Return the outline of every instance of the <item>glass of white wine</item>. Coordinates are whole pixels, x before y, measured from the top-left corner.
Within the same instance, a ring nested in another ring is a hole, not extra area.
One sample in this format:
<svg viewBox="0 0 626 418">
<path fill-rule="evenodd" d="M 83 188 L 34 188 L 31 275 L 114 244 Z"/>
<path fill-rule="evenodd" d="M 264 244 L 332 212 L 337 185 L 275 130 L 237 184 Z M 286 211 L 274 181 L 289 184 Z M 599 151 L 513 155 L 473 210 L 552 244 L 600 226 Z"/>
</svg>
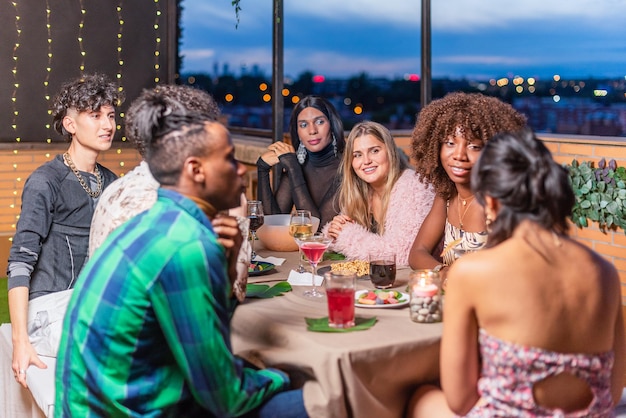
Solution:
<svg viewBox="0 0 626 418">
<path fill-rule="evenodd" d="M 296 271 L 299 273 L 303 273 L 306 271 L 302 263 L 302 252 L 300 249 L 300 244 L 299 240 L 313 235 L 312 226 L 312 219 L 311 212 L 307 210 L 295 210 L 291 213 L 289 231 L 290 235 L 294 238 L 299 248 L 299 265 Z"/>
</svg>

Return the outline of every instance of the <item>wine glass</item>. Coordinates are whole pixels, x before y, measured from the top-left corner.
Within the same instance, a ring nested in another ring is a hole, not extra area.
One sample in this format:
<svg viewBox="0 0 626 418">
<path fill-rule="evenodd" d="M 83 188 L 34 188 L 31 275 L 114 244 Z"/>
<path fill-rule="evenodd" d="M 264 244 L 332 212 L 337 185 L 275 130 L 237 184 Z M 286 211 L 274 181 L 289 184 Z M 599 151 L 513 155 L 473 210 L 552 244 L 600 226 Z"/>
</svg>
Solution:
<svg viewBox="0 0 626 418">
<path fill-rule="evenodd" d="M 249 200 L 247 203 L 247 217 L 250 221 L 249 229 L 252 235 L 251 250 L 251 260 L 254 260 L 257 254 L 255 253 L 254 249 L 256 238 L 256 231 L 263 225 L 264 221 L 264 215 L 263 211 L 262 202 L 257 200 Z"/>
<path fill-rule="evenodd" d="M 315 281 L 315 277 L 317 273 L 317 266 L 332 241 L 330 237 L 326 237 L 321 233 L 316 233 L 297 240 L 300 248 L 307 258 L 312 268 L 312 289 L 304 292 L 304 295 L 308 297 L 322 297 L 324 294 L 318 290 Z"/>
<path fill-rule="evenodd" d="M 312 235 L 312 221 L 311 212 L 307 210 L 296 210 L 291 213 L 289 231 L 290 234 L 295 240 L 298 245 L 299 251 L 299 264 L 296 271 L 300 274 L 305 272 L 304 266 L 302 264 L 302 253 L 298 240 L 304 237 Z"/>
</svg>

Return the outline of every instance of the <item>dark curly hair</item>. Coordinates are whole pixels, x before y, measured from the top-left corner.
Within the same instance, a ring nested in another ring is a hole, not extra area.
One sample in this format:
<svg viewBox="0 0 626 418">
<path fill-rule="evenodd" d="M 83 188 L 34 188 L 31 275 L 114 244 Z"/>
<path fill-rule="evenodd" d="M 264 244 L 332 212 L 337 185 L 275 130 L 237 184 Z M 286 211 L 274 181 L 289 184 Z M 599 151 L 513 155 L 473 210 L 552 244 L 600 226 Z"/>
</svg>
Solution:
<svg viewBox="0 0 626 418">
<path fill-rule="evenodd" d="M 495 136 L 487 143 L 473 169 L 471 178 L 472 188 L 478 202 L 484 206 L 486 195 L 496 199 L 500 204 L 499 212 L 490 227 L 488 246 L 492 247 L 509 238 L 520 223 L 527 219 L 537 223 L 543 227 L 560 234 L 567 232 L 569 227 L 567 220 L 571 213 L 575 198 L 566 169 L 555 162 L 549 150 L 534 134 L 529 128 L 515 133 L 502 133 Z"/>
<path fill-rule="evenodd" d="M 453 196 L 456 192 L 455 186 L 446 173 L 440 161 L 440 152 L 442 144 L 449 136 L 453 135 L 457 127 L 461 129 L 469 140 L 479 140 L 485 143 L 496 134 L 501 132 L 518 131 L 526 125 L 526 117 L 517 111 L 510 105 L 496 98 L 476 93 L 453 92 L 440 99 L 434 100 L 420 111 L 412 135 L 411 149 L 415 164 L 415 170 L 421 181 L 432 185 L 436 193 L 447 200 Z"/>
<path fill-rule="evenodd" d="M 140 95 L 132 102 L 126 114 L 125 133 L 128 138 L 135 146 L 141 156 L 145 158 L 147 143 L 151 138 L 145 136 L 150 134 L 150 132 L 142 129 L 137 121 L 141 116 L 137 116 L 144 112 L 147 106 L 152 106 L 153 98 L 158 97 L 165 101 L 175 102 L 181 104 L 187 111 L 197 113 L 206 117 L 207 120 L 217 120 L 220 115 L 220 109 L 213 97 L 205 91 L 189 86 L 183 85 L 166 84 L 159 85 L 151 89 L 144 89 Z"/>
<path fill-rule="evenodd" d="M 52 102 L 53 128 L 65 138 L 66 142 L 71 142 L 72 136 L 63 126 L 63 120 L 66 115 L 68 110 L 73 108 L 79 112 L 88 111 L 98 111 L 102 106 L 109 105 L 115 107 L 119 107 L 124 100 L 125 96 L 120 87 L 114 83 L 106 76 L 102 74 L 96 73 L 95 74 L 85 75 L 65 83 L 62 85 L 60 90 L 54 98 Z"/>
</svg>

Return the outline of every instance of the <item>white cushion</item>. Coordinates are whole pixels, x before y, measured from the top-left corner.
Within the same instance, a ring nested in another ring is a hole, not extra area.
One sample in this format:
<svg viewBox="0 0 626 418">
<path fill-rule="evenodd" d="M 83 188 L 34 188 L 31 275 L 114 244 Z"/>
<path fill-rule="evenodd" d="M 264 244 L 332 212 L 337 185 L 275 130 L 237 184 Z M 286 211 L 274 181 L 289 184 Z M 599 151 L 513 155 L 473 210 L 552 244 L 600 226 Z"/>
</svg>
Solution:
<svg viewBox="0 0 626 418">
<path fill-rule="evenodd" d="M 39 355 L 40 359 L 49 367 L 45 370 L 32 365 L 27 369 L 26 381 L 36 403 L 40 407 L 47 417 L 54 417 L 55 389 L 55 380 L 56 358 Z"/>
</svg>

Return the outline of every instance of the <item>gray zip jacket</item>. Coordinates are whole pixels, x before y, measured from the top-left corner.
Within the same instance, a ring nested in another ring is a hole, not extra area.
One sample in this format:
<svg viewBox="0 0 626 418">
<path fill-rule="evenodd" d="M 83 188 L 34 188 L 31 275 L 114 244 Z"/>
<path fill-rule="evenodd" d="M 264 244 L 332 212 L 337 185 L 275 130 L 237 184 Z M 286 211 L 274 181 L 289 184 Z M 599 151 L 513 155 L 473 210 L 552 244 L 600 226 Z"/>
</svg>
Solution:
<svg viewBox="0 0 626 418">
<path fill-rule="evenodd" d="M 62 155 L 57 155 L 54 159 L 37 168 L 27 179 L 23 187 L 21 211 L 9 256 L 7 271 L 8 277 L 8 289 L 24 286 L 29 288 L 29 299 L 72 288 L 79 273 L 87 259 L 90 225 L 97 199 L 91 198 L 82 187 L 73 172 L 64 164 Z M 104 188 L 118 177 L 112 172 L 98 163 L 98 168 L 102 176 Z M 94 175 L 81 171 L 82 178 L 86 179 L 94 191 L 96 187 L 96 179 Z"/>
</svg>

